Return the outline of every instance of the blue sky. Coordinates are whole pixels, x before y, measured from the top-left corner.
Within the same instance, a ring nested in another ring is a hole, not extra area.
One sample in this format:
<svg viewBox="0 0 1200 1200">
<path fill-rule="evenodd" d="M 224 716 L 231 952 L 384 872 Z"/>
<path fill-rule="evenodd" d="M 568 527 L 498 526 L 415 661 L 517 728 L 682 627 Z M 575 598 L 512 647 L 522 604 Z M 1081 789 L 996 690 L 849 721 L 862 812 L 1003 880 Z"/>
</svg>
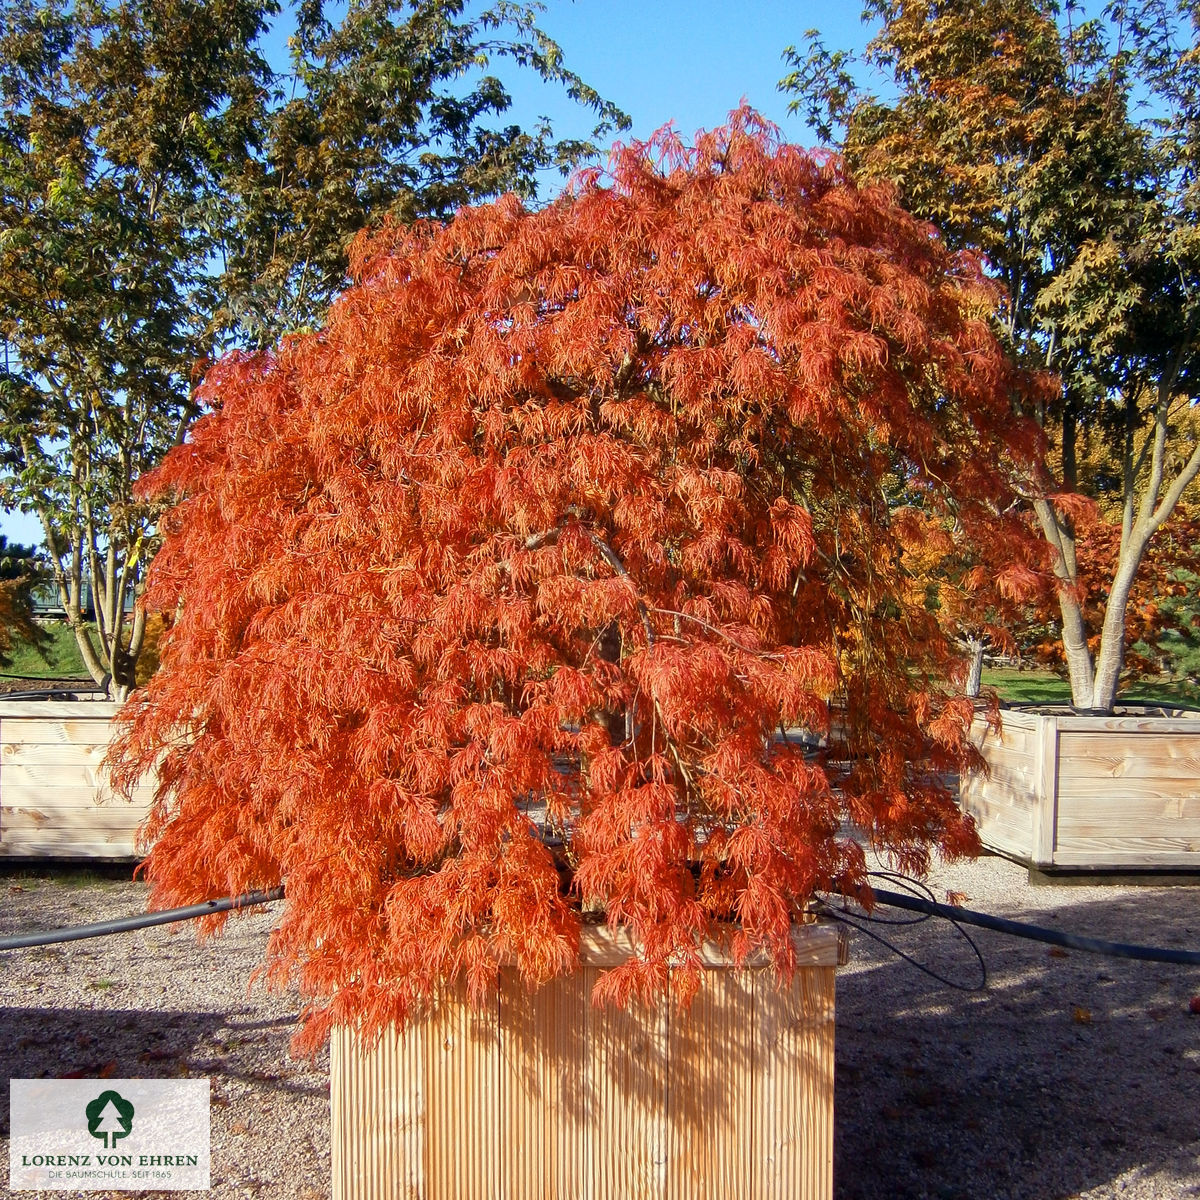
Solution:
<svg viewBox="0 0 1200 1200">
<path fill-rule="evenodd" d="M 644 139 L 669 120 L 686 139 L 700 129 L 720 125 L 743 98 L 780 127 L 785 139 L 811 145 L 815 137 L 800 117 L 787 115 L 788 98 L 775 89 L 786 68 L 781 55 L 787 45 L 801 42 L 806 29 L 818 26 L 829 48 L 861 48 L 870 34 L 859 22 L 859 0 L 828 0 L 824 5 L 806 0 L 747 0 L 741 5 L 719 0 L 547 0 L 539 24 L 563 49 L 564 63 L 632 117 L 633 127 L 621 137 Z M 510 119 L 524 125 L 546 115 L 563 136 L 588 136 L 594 115 L 578 107 L 561 91 L 496 65 L 514 98 Z M 41 543 L 41 529 L 35 518 L 0 512 L 0 532 L 14 542 Z M 545 182 L 548 196 L 563 182 L 556 175 Z"/>
<path fill-rule="evenodd" d="M 861 48 L 869 35 L 858 19 L 861 5 L 855 0 L 837 0 L 824 4 L 786 0 L 750 0 L 742 5 L 709 0 L 548 0 L 540 25 L 563 49 L 565 63 L 634 119 L 630 135 L 642 139 L 670 120 L 686 138 L 699 129 L 720 125 L 743 98 L 782 128 L 786 138 L 808 144 L 813 138 L 800 117 L 787 116 L 788 99 L 775 88 L 786 69 L 781 56 L 786 45 L 801 42 L 806 28 L 819 27 L 828 47 Z M 521 116 L 547 114 L 566 132 L 585 132 L 586 124 L 567 102 L 543 89 L 536 98 L 534 88 L 516 86 L 510 85 Z"/>
</svg>

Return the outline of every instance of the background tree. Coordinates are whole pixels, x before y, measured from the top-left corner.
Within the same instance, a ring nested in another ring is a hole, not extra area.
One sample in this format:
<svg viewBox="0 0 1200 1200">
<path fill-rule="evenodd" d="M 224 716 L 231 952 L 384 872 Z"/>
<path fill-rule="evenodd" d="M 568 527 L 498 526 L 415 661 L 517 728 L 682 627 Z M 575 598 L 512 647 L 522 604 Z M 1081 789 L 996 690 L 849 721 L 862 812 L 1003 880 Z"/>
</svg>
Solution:
<svg viewBox="0 0 1200 1200">
<path fill-rule="evenodd" d="M 881 23 L 866 59 L 894 81 L 895 100 L 879 100 L 856 87 L 849 55 L 828 52 L 813 34 L 804 54 L 789 50 L 794 70 L 783 82 L 825 137 L 837 136 L 857 177 L 895 181 L 906 207 L 935 223 L 952 246 L 979 251 L 1008 294 L 997 316 L 1016 354 L 1060 373 L 1062 394 L 1035 412 L 1051 434 L 1066 494 L 1058 500 L 1031 494 L 1031 507 L 1054 558 L 1065 657 L 1076 706 L 1112 710 L 1123 668 L 1129 595 L 1148 547 L 1200 471 L 1194 408 L 1200 325 L 1200 234 L 1197 230 L 1197 112 L 1200 107 L 1199 7 L 1193 0 L 1112 2 L 1097 19 L 1083 20 L 1080 5 L 1039 0 L 868 0 L 865 15 Z M 1102 607 L 1089 606 L 1076 536 L 1079 436 L 1083 428 L 1103 436 L 1111 464 L 1119 545 Z"/>
<path fill-rule="evenodd" d="M 156 510 L 133 499 L 132 482 L 180 440 L 197 410 L 192 395 L 199 365 L 230 344 L 267 344 L 287 329 L 313 321 L 345 281 L 347 243 L 370 220 L 445 215 L 462 202 L 512 189 L 529 195 L 539 168 L 575 162 L 591 146 L 499 124 L 510 98 L 486 65 L 499 57 L 565 86 L 609 127 L 621 116 L 564 67 L 557 47 L 537 29 L 530 9 L 506 3 L 467 19 L 456 2 L 352 3 L 333 20 L 318 2 L 283 11 L 273 0 L 133 0 L 123 3 L 16 0 L 0 8 L 0 453 L 0 501 L 40 516 L 58 589 L 89 672 L 122 695 L 132 686 L 145 632 L 141 613 L 128 610 L 155 544 Z M 264 57 L 263 45 L 279 23 L 296 19 L 290 68 L 278 73 Z M 89 630 L 81 606 L 83 576 L 92 580 L 97 626 Z"/>
<path fill-rule="evenodd" d="M 32 612 L 32 590 L 43 579 L 45 565 L 35 548 L 8 542 L 4 535 L 0 535 L 0 666 L 10 666 L 9 654 L 16 640 L 39 646 L 45 640 L 44 631 L 34 622 Z"/>
<path fill-rule="evenodd" d="M 814 889 L 865 887 L 862 849 L 837 833 L 845 817 L 911 869 L 976 844 L 941 774 L 974 762 L 970 705 L 944 684 L 955 654 L 904 562 L 917 531 L 888 501 L 896 478 L 957 538 L 1002 536 L 1010 454 L 1032 454 L 1036 430 L 1013 417 L 1010 397 L 1020 381 L 987 325 L 990 286 L 894 204 L 891 189 L 848 185 L 836 160 L 781 145 L 750 111 L 689 147 L 668 133 L 616 153 L 609 178 L 592 171 L 556 203 L 532 213 L 512 197 L 410 230 L 398 224 L 356 244 L 356 285 L 334 304 L 326 327 L 266 354 L 229 356 L 211 371 L 202 394 L 213 409 L 143 485 L 149 496 L 172 499 L 147 596 L 179 617 L 162 640 L 162 668 L 125 708 L 115 776 L 128 787 L 153 763 L 160 779 L 146 867 L 157 905 L 287 882 L 287 907 L 269 947 L 273 979 L 295 972 L 315 1001 L 304 1038 L 311 1048 L 334 1020 L 370 1027 L 404 1015 L 436 986 L 464 976 L 478 995 L 509 962 L 532 984 L 576 961 L 581 906 L 632 932 L 640 954 L 604 977 L 599 996 L 618 1000 L 659 991 L 673 962 L 684 990 L 699 985 L 698 942 L 736 922 L 734 956 L 765 946 L 781 973 L 794 966 L 789 929 Z M 799 725 L 829 739 L 817 752 L 779 732 Z"/>
</svg>

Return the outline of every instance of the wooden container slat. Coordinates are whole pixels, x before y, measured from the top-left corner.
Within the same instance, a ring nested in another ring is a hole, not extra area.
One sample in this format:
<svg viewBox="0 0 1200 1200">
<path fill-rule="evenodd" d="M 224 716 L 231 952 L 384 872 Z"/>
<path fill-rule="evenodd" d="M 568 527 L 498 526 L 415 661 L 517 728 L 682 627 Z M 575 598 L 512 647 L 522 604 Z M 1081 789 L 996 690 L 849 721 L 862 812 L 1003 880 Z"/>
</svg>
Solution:
<svg viewBox="0 0 1200 1200">
<path fill-rule="evenodd" d="M 68 753 L 72 761 L 83 764 L 92 769 L 99 769 L 108 748 L 107 734 L 109 729 L 102 725 L 98 726 L 96 732 L 99 736 L 87 743 L 65 743 L 61 741 L 35 742 L 2 740 L 10 732 L 6 724 L 0 721 L 0 769 L 15 766 L 34 768 L 42 766 L 51 766 L 63 763 Z"/>
<path fill-rule="evenodd" d="M 422 1196 L 424 1188 L 423 1146 L 425 1129 L 423 1051 L 422 1039 L 401 1037 L 393 1030 L 387 1031 L 375 1045 L 365 1050 L 345 1027 L 336 1027 L 331 1034 L 331 1075 L 339 1081 L 343 1103 L 332 1107 L 331 1137 L 342 1153 L 334 1159 L 333 1196 L 352 1194 L 376 1200 Z"/>
<path fill-rule="evenodd" d="M 1121 734 L 1133 732 L 1152 734 L 1165 734 L 1180 733 L 1186 736 L 1200 735 L 1200 713 L 1189 716 L 1163 718 L 1130 716 L 1126 715 L 1098 716 L 1061 715 L 1052 717 L 1061 733 L 1078 732 L 1084 733 L 1111 732 Z"/>
<path fill-rule="evenodd" d="M 90 809 L 98 812 L 116 808 L 140 808 L 144 814 L 146 805 L 128 802 L 118 797 L 106 785 L 90 786 L 84 781 L 77 786 L 63 786 L 43 787 L 27 784 L 8 784 L 0 772 L 1 803 L 5 812 L 19 808 L 43 808 L 57 810 Z M 148 798 L 150 789 L 142 789 L 142 796 Z"/>
<path fill-rule="evenodd" d="M 516 1197 L 527 1187 L 529 1195 L 585 1200 L 587 1193 L 577 1159 L 578 1148 L 586 1142 L 587 1116 L 595 1102 L 587 1067 L 587 1030 L 591 1011 L 586 980 L 576 987 L 546 986 L 530 995 L 513 970 L 502 971 L 500 998 L 507 1036 L 501 1038 L 500 1110 L 504 1116 L 500 1170 L 501 1195 Z"/>
<path fill-rule="evenodd" d="M 102 784 L 93 788 L 86 783 L 75 786 L 58 786 L 42 787 L 26 784 L 7 786 L 0 772 L 0 785 L 3 789 L 3 812 L 20 808 L 41 808 L 67 811 L 84 809 L 99 811 L 136 809 L 144 815 L 153 794 L 152 786 L 142 785 L 135 789 L 133 801 L 128 801 L 118 796 L 108 787 Z"/>
<path fill-rule="evenodd" d="M 746 1187 L 753 1178 L 753 1125 L 755 1078 L 760 1063 L 756 1034 L 755 972 L 712 971 L 686 1014 L 669 1014 L 671 1108 L 674 1118 L 670 1157 L 671 1175 L 670 1195 L 705 1200 L 749 1194 Z"/>
<path fill-rule="evenodd" d="M 1179 745 L 1162 738 L 1115 737 L 1111 735 L 1074 734 L 1063 734 L 1060 744 L 1060 760 L 1069 765 L 1062 770 L 1063 782 L 1081 786 L 1107 785 L 1112 780 L 1171 780 L 1189 784 L 1193 793 L 1200 789 L 1200 747 L 1195 736 Z"/>
<path fill-rule="evenodd" d="M 43 834 L 38 835 L 17 833 L 3 841 L 3 857 L 18 859 L 57 858 L 82 859 L 131 859 L 137 857 L 132 848 L 133 840 L 130 836 L 113 834 L 106 837 L 90 835 L 85 839 L 74 839 L 57 831 L 52 831 L 49 835 Z"/>
<path fill-rule="evenodd" d="M 423 1173 L 429 1185 L 436 1181 L 438 1193 L 466 1200 L 489 1200 L 495 1193 L 494 1181 L 500 1153 L 496 1100 L 499 1089 L 499 1040 L 497 1034 L 498 1001 L 481 1010 L 471 1006 L 462 992 L 447 998 L 429 1014 L 419 1032 L 423 1042 L 425 1125 L 425 1159 Z"/>
<path fill-rule="evenodd" d="M 1193 787 L 1186 790 L 1171 786 L 1171 780 L 1122 780 L 1099 786 L 1084 786 L 1076 781 L 1060 789 L 1058 823 L 1093 819 L 1122 822 L 1127 830 L 1133 822 L 1158 818 L 1169 818 L 1185 824 L 1200 819 L 1200 796 Z"/>
<path fill-rule="evenodd" d="M 119 834 L 132 836 L 144 817 L 144 812 L 136 805 L 110 805 L 79 808 L 21 807 L 5 808 L 3 816 L 4 838 L 30 832 L 56 831 L 65 837 L 86 835 L 90 832 L 100 835 Z"/>
<path fill-rule="evenodd" d="M 756 1008 L 760 1042 L 758 1076 L 759 1093 L 754 1105 L 754 1187 L 748 1193 L 756 1200 L 789 1200 L 793 1197 L 831 1197 L 833 1188 L 834 974 L 831 970 L 799 973 L 790 992 L 779 993 L 766 972 L 755 980 Z"/>
<path fill-rule="evenodd" d="M 1137 813 L 1137 805 L 1130 805 L 1130 811 L 1136 813 L 1134 817 L 1110 811 L 1105 816 L 1065 818 L 1060 816 L 1058 827 L 1058 844 L 1064 848 L 1071 841 L 1083 838 L 1101 838 L 1117 842 L 1130 836 L 1129 831 L 1136 821 L 1139 841 L 1144 845 L 1158 840 L 1165 846 L 1172 842 L 1188 842 L 1200 844 L 1200 819 L 1181 821 L 1168 816 L 1148 816 Z"/>
<path fill-rule="evenodd" d="M 667 1135 L 667 1006 L 663 1004 L 648 1010 L 639 1006 L 625 1012 L 608 1005 L 594 1008 L 588 1013 L 588 1076 L 593 1099 L 580 1159 L 591 1178 L 587 1192 L 591 1200 L 619 1196 L 634 1200 L 657 1200 L 666 1196 L 668 1148 Z M 587 967 L 578 981 L 590 992 L 600 972 Z"/>
<path fill-rule="evenodd" d="M 333 1189 L 334 1200 L 467 1200 L 478 1195 L 507 1200 L 702 1199 L 729 1196 L 751 1200 L 825 1200 L 832 1195 L 833 982 L 838 932 L 818 925 L 796 930 L 798 953 L 811 964 L 797 971 L 792 990 L 779 991 L 768 968 L 705 970 L 703 989 L 686 1015 L 665 1004 L 625 1011 L 591 1005 L 590 995 L 601 969 L 590 964 L 530 995 L 512 974 L 504 971 L 495 1001 L 471 1011 L 461 993 L 367 1049 L 346 1029 L 336 1031 L 332 1045 Z M 586 929 L 583 944 L 602 956 L 613 953 L 613 943 Z"/>
<path fill-rule="evenodd" d="M 1056 866 L 1078 868 L 1095 868 L 1099 862 L 1106 869 L 1159 869 L 1166 868 L 1196 871 L 1200 844 L 1185 840 L 1174 846 L 1166 839 L 1149 839 L 1143 844 L 1137 839 L 1123 837 L 1118 839 L 1086 838 L 1073 838 L 1060 844 L 1056 854 Z"/>
<path fill-rule="evenodd" d="M 7 722 L 11 719 L 32 718 L 41 721 L 48 718 L 65 719 L 69 722 L 80 720 L 111 720 L 120 710 L 120 704 L 104 701 L 5 701 L 0 698 L 0 720 Z"/>
<path fill-rule="evenodd" d="M 40 720 L 33 717 L 9 718 L 0 711 L 0 744 L 19 744 L 23 743 L 73 746 L 94 746 L 107 744 L 111 718 L 102 716 L 64 717 L 48 713 Z"/>
<path fill-rule="evenodd" d="M 93 794 L 100 790 L 111 795 L 111 789 L 106 774 L 96 760 L 64 761 L 65 756 L 60 755 L 58 762 L 29 765 L 11 759 L 5 760 L 2 767 L 3 780 L 7 787 L 23 787 L 32 790 L 58 790 L 84 787 Z"/>
</svg>

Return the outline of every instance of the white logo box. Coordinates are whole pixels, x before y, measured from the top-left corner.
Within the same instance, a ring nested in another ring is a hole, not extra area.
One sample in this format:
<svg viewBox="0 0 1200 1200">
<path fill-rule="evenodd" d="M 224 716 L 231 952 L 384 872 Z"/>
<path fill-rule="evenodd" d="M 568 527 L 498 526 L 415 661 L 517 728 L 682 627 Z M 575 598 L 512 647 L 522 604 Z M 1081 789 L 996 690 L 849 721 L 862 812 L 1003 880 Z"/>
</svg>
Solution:
<svg viewBox="0 0 1200 1200">
<path fill-rule="evenodd" d="M 134 1079 L 10 1080 L 10 1189 L 15 1192 L 26 1190 L 207 1190 L 210 1186 L 209 1079 Z"/>
</svg>

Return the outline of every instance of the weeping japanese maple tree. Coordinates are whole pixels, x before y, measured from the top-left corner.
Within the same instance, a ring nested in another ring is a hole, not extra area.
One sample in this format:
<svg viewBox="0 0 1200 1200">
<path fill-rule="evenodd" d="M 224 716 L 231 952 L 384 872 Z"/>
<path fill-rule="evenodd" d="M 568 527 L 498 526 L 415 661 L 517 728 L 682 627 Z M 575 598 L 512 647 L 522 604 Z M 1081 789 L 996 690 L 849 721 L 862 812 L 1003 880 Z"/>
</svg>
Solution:
<svg viewBox="0 0 1200 1200">
<path fill-rule="evenodd" d="M 851 187 L 835 158 L 782 144 L 746 109 L 687 147 L 670 132 L 622 149 L 539 212 L 510 197 L 437 224 L 392 228 L 356 244 L 353 285 L 318 332 L 218 364 L 203 387 L 210 411 L 142 488 L 170 501 L 148 602 L 175 615 L 157 676 L 126 706 L 116 773 L 127 784 L 152 767 L 160 779 L 146 867 L 158 905 L 286 884 L 287 906 L 267 952 L 273 979 L 297 978 L 311 999 L 303 1041 L 316 1046 L 335 1020 L 370 1029 L 405 1016 L 440 984 L 464 978 L 478 995 L 509 965 L 533 986 L 575 965 L 582 921 L 627 927 L 638 953 L 600 979 L 598 1000 L 697 987 L 699 942 L 724 937 L 735 959 L 761 948 L 785 976 L 794 962 L 790 930 L 815 890 L 861 887 L 864 854 L 841 830 L 847 819 L 912 869 L 976 844 L 941 776 L 969 762 L 971 704 L 949 691 L 957 663 L 909 554 L 930 531 L 1004 549 L 1005 463 L 1030 449 L 1011 414 L 1016 379 L 986 324 L 993 297 L 975 263 L 953 256 L 882 187 Z"/>
</svg>

